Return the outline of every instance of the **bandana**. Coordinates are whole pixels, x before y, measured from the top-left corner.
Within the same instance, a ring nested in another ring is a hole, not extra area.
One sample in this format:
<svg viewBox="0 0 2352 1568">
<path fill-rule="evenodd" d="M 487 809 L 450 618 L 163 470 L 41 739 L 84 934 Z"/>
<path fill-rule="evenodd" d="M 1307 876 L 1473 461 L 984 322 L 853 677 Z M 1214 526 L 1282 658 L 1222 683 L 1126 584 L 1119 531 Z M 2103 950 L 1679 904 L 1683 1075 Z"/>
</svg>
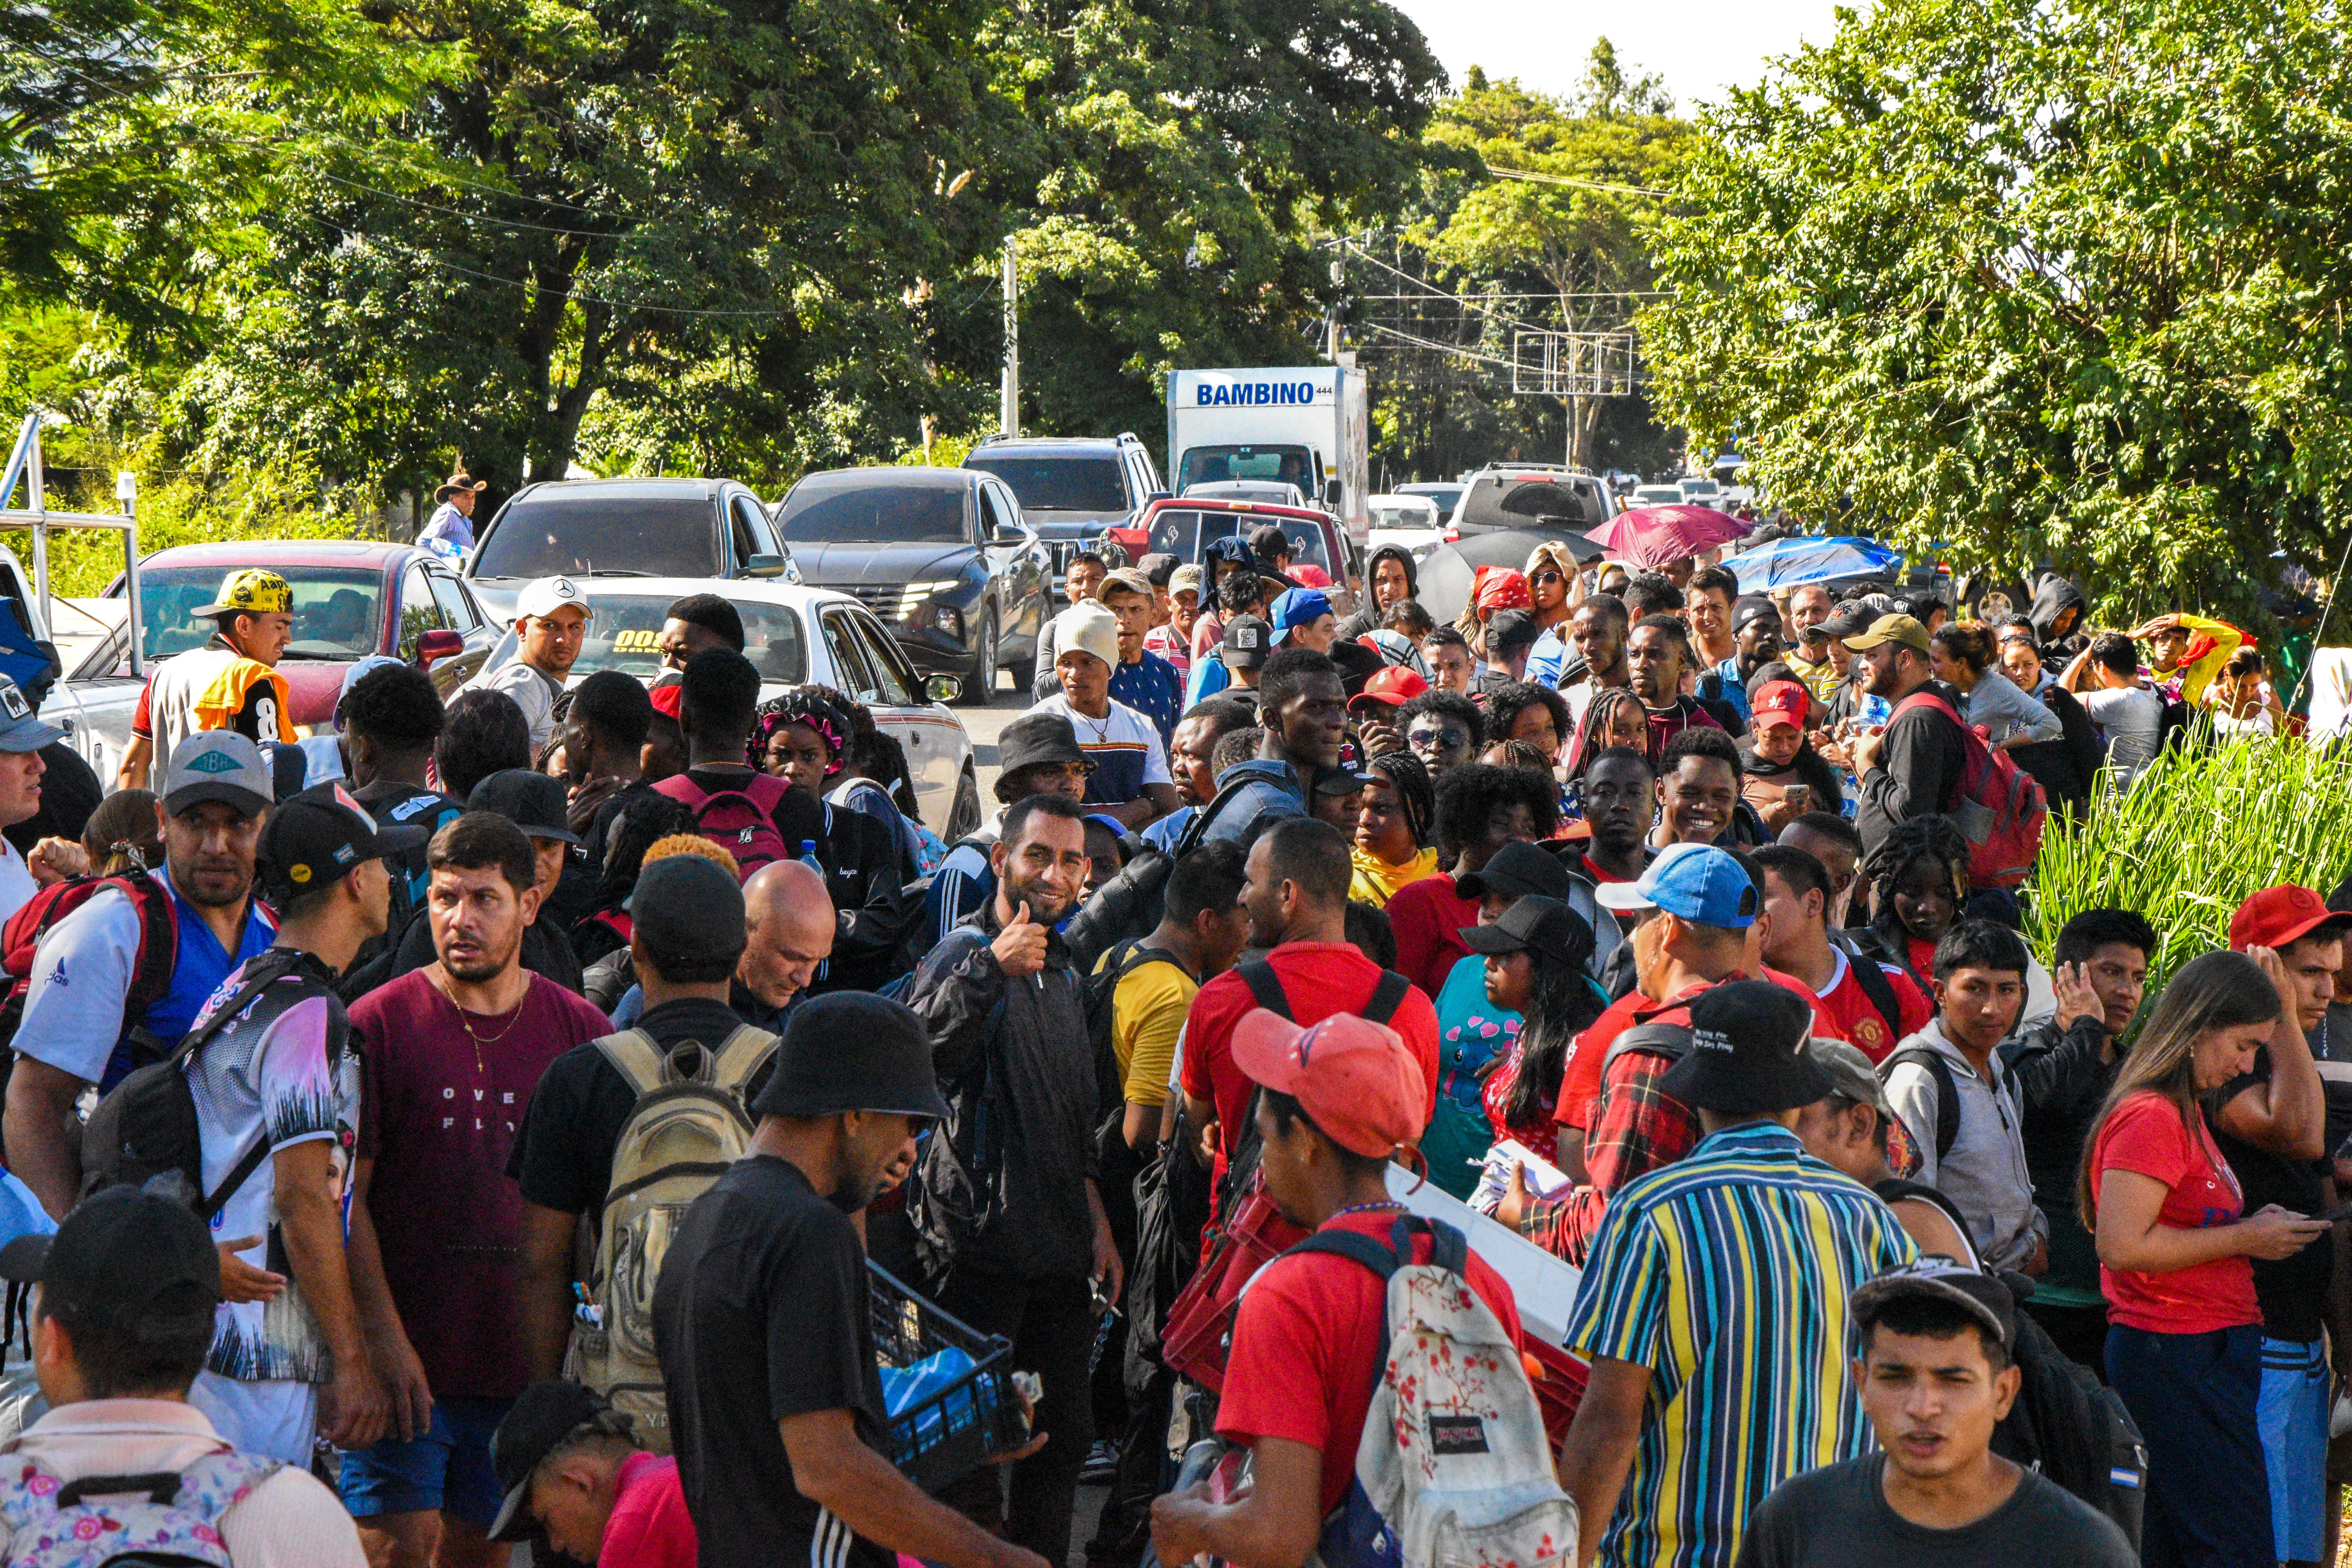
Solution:
<svg viewBox="0 0 2352 1568">
<path fill-rule="evenodd" d="M 834 700 L 814 692 L 793 691 L 771 700 L 759 707 L 748 750 L 749 764 L 764 772 L 767 747 L 777 731 L 788 724 L 802 724 L 813 730 L 825 741 L 829 752 L 824 775 L 828 780 L 844 770 L 847 742 L 852 727 L 848 716 Z"/>
</svg>

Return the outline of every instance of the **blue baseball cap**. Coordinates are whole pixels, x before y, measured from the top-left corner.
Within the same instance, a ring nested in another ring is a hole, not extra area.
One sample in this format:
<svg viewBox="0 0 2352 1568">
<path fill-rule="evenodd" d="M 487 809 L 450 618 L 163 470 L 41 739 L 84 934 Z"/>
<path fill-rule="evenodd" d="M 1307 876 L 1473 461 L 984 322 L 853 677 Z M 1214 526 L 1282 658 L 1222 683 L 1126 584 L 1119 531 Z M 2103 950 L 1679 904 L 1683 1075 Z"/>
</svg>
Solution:
<svg viewBox="0 0 2352 1568">
<path fill-rule="evenodd" d="M 1621 910 L 1659 910 L 1695 924 L 1727 930 L 1744 930 L 1753 923 L 1761 903 L 1754 883 L 1734 856 L 1709 846 L 1679 844 L 1662 850 L 1635 882 L 1603 884 L 1595 890 L 1596 900 L 1605 908 Z"/>
<path fill-rule="evenodd" d="M 1267 613 L 1272 628 L 1271 640 L 1277 645 L 1283 643 L 1288 632 L 1296 627 L 1311 625 L 1324 615 L 1332 613 L 1328 597 L 1319 590 L 1306 588 L 1286 590 L 1275 598 Z"/>
</svg>

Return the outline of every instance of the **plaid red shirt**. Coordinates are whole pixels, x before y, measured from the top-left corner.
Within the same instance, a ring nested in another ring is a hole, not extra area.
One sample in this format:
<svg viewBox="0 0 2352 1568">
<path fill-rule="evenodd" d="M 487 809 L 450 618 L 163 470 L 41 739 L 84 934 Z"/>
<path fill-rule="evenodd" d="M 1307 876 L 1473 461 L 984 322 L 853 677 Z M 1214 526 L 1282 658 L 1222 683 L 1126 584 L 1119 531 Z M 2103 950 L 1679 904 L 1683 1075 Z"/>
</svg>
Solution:
<svg viewBox="0 0 2352 1568">
<path fill-rule="evenodd" d="M 1520 1222 L 1523 1234 L 1559 1256 L 1581 1266 L 1612 1193 L 1637 1176 L 1686 1157 L 1701 1135 L 1696 1112 L 1658 1087 L 1672 1063 L 1650 1050 L 1628 1050 L 1604 1068 L 1601 1098 L 1584 1151 L 1591 1183 L 1557 1200 L 1533 1202 Z"/>
</svg>

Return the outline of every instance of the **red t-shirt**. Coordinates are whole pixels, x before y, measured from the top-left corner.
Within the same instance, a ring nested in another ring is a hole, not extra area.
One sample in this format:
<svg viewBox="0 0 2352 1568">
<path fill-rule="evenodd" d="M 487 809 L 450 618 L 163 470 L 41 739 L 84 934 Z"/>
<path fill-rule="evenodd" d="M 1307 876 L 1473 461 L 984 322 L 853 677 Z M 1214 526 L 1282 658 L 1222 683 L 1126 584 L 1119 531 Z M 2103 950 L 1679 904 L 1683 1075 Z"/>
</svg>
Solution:
<svg viewBox="0 0 2352 1568">
<path fill-rule="evenodd" d="M 1376 1362 L 1387 1352 L 1386 1292 L 1381 1280 L 1362 1265 L 1338 1256 L 1310 1253 L 1276 1259 L 1254 1279 L 1240 1301 L 1215 1427 L 1224 1438 L 1245 1446 L 1261 1437 L 1278 1437 L 1318 1448 L 1322 1456 L 1320 1511 L 1327 1515 L 1346 1496 L 1370 1404 Z M 1473 1252 L 1466 1261 L 1465 1277 L 1517 1346 L 1524 1338 L 1510 1287 Z M 1325 1224 L 1388 1241 L 1399 1211 L 1381 1208 L 1335 1216 Z M 1414 1253 L 1418 1261 L 1429 1258 L 1428 1238 L 1419 1237 Z"/>
<path fill-rule="evenodd" d="M 684 1500 L 676 1458 L 639 1453 L 624 1459 L 618 1474 L 615 1500 L 608 1518 L 596 1568 L 697 1568 L 698 1540 Z"/>
<path fill-rule="evenodd" d="M 582 997 L 535 973 L 516 1011 L 499 1017 L 460 1014 L 424 971 L 417 969 L 368 993 L 348 1009 L 359 1044 L 362 1091 L 357 1154 L 374 1162 L 366 1199 L 394 1302 L 436 1395 L 511 1399 L 530 1383 L 513 1308 L 523 1203 L 518 1185 L 505 1174 L 518 1122 L 546 1068 L 560 1055 L 612 1031 L 609 1021 Z"/>
<path fill-rule="evenodd" d="M 1231 1036 L 1240 1019 L 1258 1005 L 1244 980 L 1232 969 L 1203 984 L 1190 1005 L 1184 1032 L 1180 1085 L 1190 1097 L 1214 1101 L 1220 1126 L 1215 1178 L 1222 1180 L 1234 1132 L 1247 1114 L 1255 1084 L 1233 1063 Z M 1284 988 L 1294 1021 L 1307 1026 L 1335 1014 L 1360 1015 L 1379 984 L 1381 969 L 1354 947 L 1340 943 L 1295 942 L 1278 946 L 1266 955 Z M 1424 991 L 1410 988 L 1389 1023 L 1413 1053 L 1424 1074 L 1430 1110 L 1434 1109 L 1440 1061 L 1435 1008 Z"/>
<path fill-rule="evenodd" d="M 1407 885 L 1393 895 L 1385 908 L 1397 945 L 1397 970 L 1431 997 L 1440 993 L 1454 963 L 1469 954 L 1459 936 L 1460 929 L 1478 924 L 1479 901 L 1460 897 L 1450 876 L 1434 876 Z"/>
<path fill-rule="evenodd" d="M 1688 1024 L 1687 1001 L 1710 987 L 1702 984 L 1686 988 L 1663 1005 L 1634 990 L 1613 1004 L 1571 1044 L 1554 1116 L 1559 1125 L 1588 1131 L 1601 1092 L 1601 1073 L 1610 1048 L 1619 1036 L 1638 1023 Z M 1761 975 L 1805 997 L 1815 1010 L 1814 1034 L 1843 1040 L 1849 1038 L 1804 982 L 1767 967 Z"/>
<path fill-rule="evenodd" d="M 1907 935 L 1905 939 L 1909 959 L 1916 974 L 1931 982 L 1935 979 L 1934 956 L 1936 943 Z"/>
<path fill-rule="evenodd" d="M 2094 1198 L 2101 1179 L 2110 1169 L 2131 1172 L 2162 1182 L 2168 1189 L 2158 1216 L 2163 1225 L 2189 1230 L 2232 1224 L 2242 1217 L 2244 1201 L 2234 1174 L 2217 1149 L 2199 1111 L 2193 1136 L 2173 1101 L 2151 1090 L 2128 1096 L 2102 1123 L 2091 1151 Z M 2163 1274 L 2100 1268 L 2101 1289 L 2110 1304 L 2110 1321 L 2157 1333 L 2197 1334 L 2262 1321 L 2249 1258 L 2236 1255 Z"/>
<path fill-rule="evenodd" d="M 1588 854 L 1580 856 L 1584 875 L 1597 885 L 1601 884 L 1624 882 L 1628 879 L 1615 875 L 1595 862 Z"/>
<path fill-rule="evenodd" d="M 1817 994 L 1816 1001 L 1839 1024 L 1842 1037 L 1858 1047 L 1875 1066 L 1894 1052 L 1900 1041 L 1924 1029 L 1935 1015 L 1933 1005 L 1908 975 L 1882 963 L 1878 967 L 1897 1000 L 1900 1033 L 1890 1033 L 1883 1016 L 1853 973 L 1853 964 L 1843 952 L 1832 948 L 1836 965 L 1835 977 L 1828 991 Z"/>
</svg>

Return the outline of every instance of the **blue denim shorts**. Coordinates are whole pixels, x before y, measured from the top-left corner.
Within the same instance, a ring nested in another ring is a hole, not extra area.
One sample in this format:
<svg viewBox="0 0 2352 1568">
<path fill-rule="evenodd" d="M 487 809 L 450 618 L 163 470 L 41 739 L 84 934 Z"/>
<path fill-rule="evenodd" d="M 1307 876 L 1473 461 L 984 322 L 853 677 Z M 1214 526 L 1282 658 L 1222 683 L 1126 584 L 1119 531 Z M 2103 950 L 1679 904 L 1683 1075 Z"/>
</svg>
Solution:
<svg viewBox="0 0 2352 1568">
<path fill-rule="evenodd" d="M 342 1454 L 339 1489 L 347 1511 L 358 1519 L 398 1513 L 447 1511 L 485 1531 L 495 1521 L 503 1496 L 488 1458 L 491 1436 L 512 1400 L 472 1397 L 435 1398 L 428 1428 L 412 1441 L 388 1437 L 365 1449 Z"/>
</svg>

